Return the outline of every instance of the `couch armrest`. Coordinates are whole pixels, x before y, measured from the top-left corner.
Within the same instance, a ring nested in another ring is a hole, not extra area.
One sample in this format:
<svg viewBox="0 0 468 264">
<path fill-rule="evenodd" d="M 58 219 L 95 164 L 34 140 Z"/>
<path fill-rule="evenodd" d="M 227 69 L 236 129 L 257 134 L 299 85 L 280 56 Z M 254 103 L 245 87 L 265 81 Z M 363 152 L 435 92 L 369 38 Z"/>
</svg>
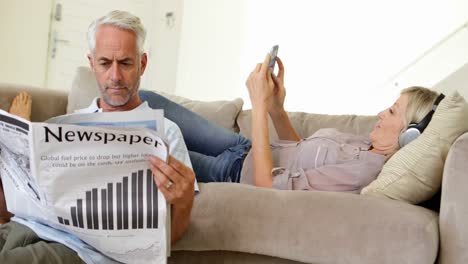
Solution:
<svg viewBox="0 0 468 264">
<path fill-rule="evenodd" d="M 439 263 L 467 263 L 468 261 L 468 175 L 468 131 L 458 138 L 451 147 L 446 160 L 443 174 L 440 213 L 439 217 L 440 239 L 441 243 L 439 257 Z"/>
<path fill-rule="evenodd" d="M 435 263 L 438 249 L 438 217 L 436 213 L 424 208 L 392 200 L 346 193 L 303 191 L 285 191 L 255 187 L 243 184 L 225 183 L 200 183 L 200 193 L 196 196 L 189 228 L 183 238 L 174 245 L 173 251 L 230 251 L 264 255 L 310 263 Z"/>
</svg>

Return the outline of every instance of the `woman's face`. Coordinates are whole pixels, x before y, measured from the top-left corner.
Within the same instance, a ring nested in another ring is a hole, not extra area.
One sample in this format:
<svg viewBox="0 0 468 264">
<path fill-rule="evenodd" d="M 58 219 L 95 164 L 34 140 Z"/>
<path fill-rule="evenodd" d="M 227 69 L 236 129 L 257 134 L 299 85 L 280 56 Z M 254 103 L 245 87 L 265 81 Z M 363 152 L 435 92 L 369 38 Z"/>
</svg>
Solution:
<svg viewBox="0 0 468 264">
<path fill-rule="evenodd" d="M 382 151 L 386 154 L 390 154 L 398 148 L 398 140 L 399 136 L 405 125 L 405 117 L 408 100 L 408 94 L 402 94 L 396 101 L 392 106 L 382 111 L 378 114 L 379 120 L 370 135 L 371 140 L 373 148 Z"/>
</svg>

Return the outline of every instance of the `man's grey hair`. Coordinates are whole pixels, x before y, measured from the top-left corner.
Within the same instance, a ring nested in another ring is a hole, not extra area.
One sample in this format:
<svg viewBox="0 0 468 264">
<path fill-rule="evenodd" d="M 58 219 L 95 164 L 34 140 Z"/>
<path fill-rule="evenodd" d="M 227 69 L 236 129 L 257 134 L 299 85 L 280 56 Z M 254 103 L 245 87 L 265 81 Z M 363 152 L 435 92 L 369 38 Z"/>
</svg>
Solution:
<svg viewBox="0 0 468 264">
<path fill-rule="evenodd" d="M 141 56 L 143 53 L 143 46 L 145 41 L 146 35 L 146 31 L 140 19 L 136 16 L 126 11 L 114 10 L 102 17 L 97 19 L 90 24 L 88 28 L 87 36 L 89 49 L 92 57 L 94 57 L 94 55 L 96 44 L 96 34 L 100 26 L 104 26 L 106 25 L 116 27 L 124 30 L 128 30 L 134 32 L 137 37 L 137 42 L 138 54 Z"/>
</svg>

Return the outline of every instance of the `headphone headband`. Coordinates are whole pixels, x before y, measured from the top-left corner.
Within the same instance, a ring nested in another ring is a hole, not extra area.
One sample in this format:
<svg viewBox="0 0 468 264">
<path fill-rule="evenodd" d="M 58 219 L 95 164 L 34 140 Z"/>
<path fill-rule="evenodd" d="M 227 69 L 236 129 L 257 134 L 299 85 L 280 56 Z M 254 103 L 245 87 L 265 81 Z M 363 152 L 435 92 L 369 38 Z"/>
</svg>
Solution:
<svg viewBox="0 0 468 264">
<path fill-rule="evenodd" d="M 441 93 L 437 98 L 434 103 L 430 112 L 418 123 L 411 126 L 416 128 L 422 133 L 428 125 L 431 120 L 433 115 L 439 104 L 445 97 L 445 95 Z"/>
</svg>

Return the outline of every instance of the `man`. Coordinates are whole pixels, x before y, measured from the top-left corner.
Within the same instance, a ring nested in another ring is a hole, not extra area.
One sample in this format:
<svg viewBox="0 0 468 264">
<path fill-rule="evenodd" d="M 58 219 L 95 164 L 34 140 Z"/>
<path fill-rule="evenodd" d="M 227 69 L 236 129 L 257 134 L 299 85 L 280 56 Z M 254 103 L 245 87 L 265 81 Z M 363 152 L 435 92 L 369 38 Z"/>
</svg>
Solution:
<svg viewBox="0 0 468 264">
<path fill-rule="evenodd" d="M 101 98 L 96 98 L 89 108 L 77 112 L 118 111 L 134 111 L 149 109 L 147 103 L 143 103 L 138 94 L 140 79 L 146 69 L 147 61 L 147 56 L 142 50 L 146 32 L 138 18 L 126 12 L 114 11 L 90 24 L 88 34 L 90 53 L 88 57 L 91 68 L 95 75 L 101 94 Z M 171 121 L 164 119 L 165 134 L 170 146 L 170 156 L 167 163 L 153 156 L 149 160 L 156 184 L 172 207 L 171 214 L 171 243 L 177 241 L 188 227 L 194 196 L 195 175 L 192 169 L 187 150 L 179 128 Z M 42 241 L 37 236 L 50 239 L 57 235 L 53 229 L 27 220 L 14 218 L 12 222 L 1 227 L 0 234 L 9 236 L 5 240 L 0 239 L 0 263 L 38 262 L 49 263 L 77 263 L 82 262 L 74 252 L 61 244 Z M 80 254 L 92 254 L 85 259 L 89 261 L 108 261 L 108 259 L 101 259 L 93 252 L 81 252 Z M 28 101 L 22 107 L 28 107 Z M 31 101 L 29 98 L 29 108 Z"/>
<path fill-rule="evenodd" d="M 101 98 L 96 98 L 89 107 L 76 112 L 92 112 L 101 111 L 106 112 L 150 109 L 147 105 L 143 103 L 138 94 L 140 78 L 144 73 L 147 65 L 147 54 L 142 52 L 146 33 L 141 23 L 140 19 L 126 12 L 118 11 L 112 11 L 107 15 L 93 22 L 90 26 L 88 32 L 88 42 L 90 50 L 88 57 L 91 69 L 95 75 L 101 94 Z M 186 147 L 179 129 L 173 122 L 165 119 L 165 134 L 170 145 L 171 154 L 177 157 L 170 156 L 168 164 L 154 157 L 150 159 L 155 181 L 160 190 L 172 206 L 171 241 L 175 242 L 180 238 L 188 226 L 194 195 L 195 174 L 192 170 Z M 178 160 L 184 160 L 184 163 Z"/>
</svg>

